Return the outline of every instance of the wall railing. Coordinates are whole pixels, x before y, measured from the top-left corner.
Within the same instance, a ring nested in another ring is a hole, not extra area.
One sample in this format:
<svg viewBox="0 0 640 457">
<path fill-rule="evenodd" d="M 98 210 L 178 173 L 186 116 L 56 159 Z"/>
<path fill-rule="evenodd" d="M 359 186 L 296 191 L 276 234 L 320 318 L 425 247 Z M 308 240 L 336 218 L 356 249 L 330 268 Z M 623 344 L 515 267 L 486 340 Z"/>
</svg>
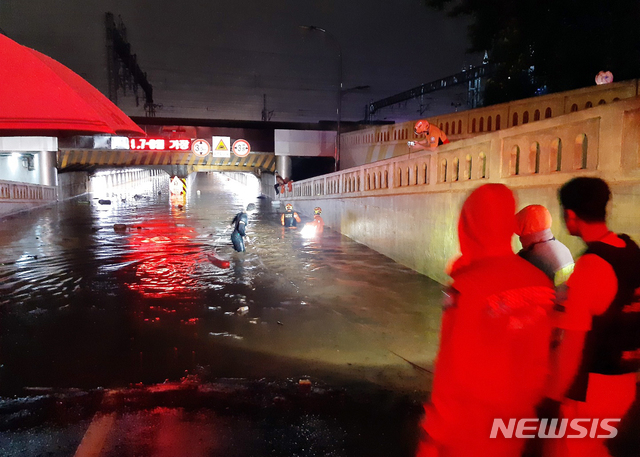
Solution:
<svg viewBox="0 0 640 457">
<path fill-rule="evenodd" d="M 460 139 L 479 134 L 496 131 L 560 116 L 635 97 L 639 95 L 640 80 L 631 80 L 606 85 L 596 86 L 536 97 L 470 110 L 426 118 L 433 124 L 438 126 L 451 139 Z M 372 127 L 347 133 L 341 135 L 341 148 L 344 154 L 350 148 L 369 145 L 413 141 L 417 139 L 413 130 L 415 120 L 402 123 Z"/>
<path fill-rule="evenodd" d="M 57 197 L 57 187 L 23 183 L 8 181 L 0 181 L 0 201 L 56 201 Z"/>
<path fill-rule="evenodd" d="M 477 186 L 481 181 L 503 183 L 516 186 L 537 185 L 567 179 L 569 174 L 620 171 L 614 179 L 622 179 L 625 173 L 634 173 L 634 180 L 640 176 L 640 96 L 616 103 L 600 105 L 591 109 L 572 113 L 561 118 L 552 118 L 508 129 L 483 134 L 442 145 L 435 150 L 424 150 L 382 160 L 294 183 L 291 192 L 285 190 L 278 198 L 342 198 L 404 193 L 447 191 Z"/>
</svg>

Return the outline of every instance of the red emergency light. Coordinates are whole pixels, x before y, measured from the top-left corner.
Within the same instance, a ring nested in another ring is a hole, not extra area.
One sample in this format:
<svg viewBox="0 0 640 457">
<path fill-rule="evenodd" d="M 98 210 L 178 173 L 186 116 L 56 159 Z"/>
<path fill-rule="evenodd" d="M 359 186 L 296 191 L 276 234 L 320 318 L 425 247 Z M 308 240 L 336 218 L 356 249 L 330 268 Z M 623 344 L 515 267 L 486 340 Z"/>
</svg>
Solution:
<svg viewBox="0 0 640 457">
<path fill-rule="evenodd" d="M 160 151 L 190 151 L 193 140 L 191 139 L 179 139 L 157 138 L 151 138 L 147 137 L 145 138 L 129 138 L 129 146 L 131 150 Z"/>
</svg>

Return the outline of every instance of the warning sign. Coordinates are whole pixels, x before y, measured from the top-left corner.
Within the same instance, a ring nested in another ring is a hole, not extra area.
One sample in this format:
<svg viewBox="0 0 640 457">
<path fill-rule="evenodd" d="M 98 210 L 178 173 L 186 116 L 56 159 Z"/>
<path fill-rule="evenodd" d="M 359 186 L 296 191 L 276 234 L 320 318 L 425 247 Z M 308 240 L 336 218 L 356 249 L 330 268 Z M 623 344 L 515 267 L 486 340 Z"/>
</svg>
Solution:
<svg viewBox="0 0 640 457">
<path fill-rule="evenodd" d="M 192 152 L 196 155 L 200 157 L 204 157 L 204 156 L 208 155 L 211 150 L 211 148 L 209 144 L 206 140 L 200 139 L 198 139 L 193 141 L 192 146 Z"/>
<path fill-rule="evenodd" d="M 230 137 L 218 137 L 214 136 L 213 138 L 212 136 L 212 143 L 214 146 L 214 150 L 219 151 L 230 151 Z"/>
<path fill-rule="evenodd" d="M 175 176 L 171 178 L 170 185 L 170 192 L 171 196 L 186 195 L 186 179 L 180 178 Z"/>
<path fill-rule="evenodd" d="M 230 137 L 214 136 L 212 138 L 212 157 L 224 157 L 229 158 L 231 154 L 231 146 Z"/>
<path fill-rule="evenodd" d="M 250 147 L 249 142 L 243 139 L 237 139 L 233 144 L 233 151 L 236 156 L 241 157 L 246 157 L 250 152 Z"/>
</svg>

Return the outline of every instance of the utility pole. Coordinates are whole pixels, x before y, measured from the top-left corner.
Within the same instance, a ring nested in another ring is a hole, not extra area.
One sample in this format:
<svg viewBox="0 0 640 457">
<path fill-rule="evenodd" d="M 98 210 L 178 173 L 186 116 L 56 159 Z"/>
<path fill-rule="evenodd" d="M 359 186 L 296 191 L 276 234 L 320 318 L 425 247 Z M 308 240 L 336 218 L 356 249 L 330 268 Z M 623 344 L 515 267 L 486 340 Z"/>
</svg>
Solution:
<svg viewBox="0 0 640 457">
<path fill-rule="evenodd" d="M 266 94 L 263 94 L 263 104 L 262 117 L 262 121 L 269 121 L 271 118 L 274 112 L 273 110 L 269 111 L 267 109 Z"/>
</svg>

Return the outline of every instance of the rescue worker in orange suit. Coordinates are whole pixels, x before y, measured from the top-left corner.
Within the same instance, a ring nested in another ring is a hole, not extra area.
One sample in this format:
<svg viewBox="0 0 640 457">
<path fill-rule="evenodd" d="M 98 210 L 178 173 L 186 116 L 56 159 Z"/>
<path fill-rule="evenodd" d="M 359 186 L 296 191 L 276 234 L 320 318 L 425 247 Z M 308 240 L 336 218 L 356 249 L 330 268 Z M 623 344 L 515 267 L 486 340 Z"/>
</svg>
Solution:
<svg viewBox="0 0 640 457">
<path fill-rule="evenodd" d="M 315 233 L 318 234 L 322 233 L 324 228 L 324 222 L 321 216 L 322 210 L 320 207 L 315 207 L 314 210 L 314 218 L 312 222 L 309 224 L 312 224 L 315 228 Z"/>
<path fill-rule="evenodd" d="M 426 120 L 420 120 L 415 123 L 414 130 L 415 136 L 419 138 L 424 137 L 424 139 L 416 141 L 409 141 L 408 144 L 411 147 L 416 147 L 420 149 L 427 149 L 434 150 L 440 145 L 450 143 L 443 131 L 437 127 L 431 124 Z"/>
<path fill-rule="evenodd" d="M 640 290 L 640 248 L 626 235 L 619 235 L 610 231 L 606 223 L 606 207 L 610 197 L 610 189 L 605 181 L 591 177 L 578 177 L 564 184 L 560 190 L 559 196 L 567 229 L 571 235 L 580 237 L 588 247 L 576 263 L 574 271 L 567 283 L 568 294 L 557 324 L 565 333 L 554 357 L 545 400 L 539 404 L 538 418 L 586 419 L 623 418 L 635 399 L 640 331 L 640 305 L 637 294 Z M 610 455 L 606 443 L 610 431 L 600 427 L 592 433 L 593 423 L 580 423 L 589 429 L 588 435 L 580 439 L 563 439 L 544 440 L 545 456 L 556 457 L 571 457 L 578 456 L 601 457 Z M 616 428 L 620 422 L 613 422 L 608 425 Z"/>
<path fill-rule="evenodd" d="M 284 178 L 284 179 L 278 174 L 276 174 L 276 179 L 277 183 L 273 186 L 275 187 L 276 193 L 278 193 L 278 189 L 281 194 L 284 194 L 285 190 L 285 186 L 287 191 L 292 192 L 293 190 L 293 181 L 289 178 Z"/>
<path fill-rule="evenodd" d="M 560 307 L 559 303 L 566 299 L 566 282 L 573 271 L 574 265 L 573 257 L 570 251 L 566 246 L 556 239 L 551 231 L 552 219 L 550 212 L 543 205 L 528 205 L 516 214 L 516 232 L 523 247 L 517 254 L 544 272 L 554 283 L 556 290 L 555 309 Z M 536 439 L 528 444 L 524 455 L 532 457 L 540 454 L 543 444 L 542 439 Z M 551 348 L 555 349 L 559 344 L 563 332 L 555 327 L 552 332 Z"/>
<path fill-rule="evenodd" d="M 274 186 L 276 194 L 285 192 L 284 191 L 284 187 L 285 183 L 284 179 L 280 176 L 278 172 L 276 170 L 275 175 L 276 184 Z"/>
<path fill-rule="evenodd" d="M 574 268 L 574 262 L 572 254 L 566 246 L 556 239 L 551 231 L 552 218 L 547 208 L 541 205 L 529 205 L 516 214 L 517 225 L 516 232 L 522 245 L 522 250 L 518 252 L 520 256 L 540 269 L 553 281 L 556 287 L 562 286 L 567 280 Z"/>
<path fill-rule="evenodd" d="M 281 222 L 284 227 L 291 229 L 296 229 L 298 223 L 302 222 L 297 212 L 293 211 L 293 205 L 290 203 L 285 203 L 285 212 L 281 216 Z"/>
<path fill-rule="evenodd" d="M 520 438 L 490 437 L 495 418 L 507 420 L 535 417 L 535 407 L 542 399 L 549 361 L 551 325 L 554 292 L 552 283 L 543 272 L 514 253 L 510 244 L 516 225 L 514 195 L 503 184 L 486 184 L 473 191 L 463 204 L 458 225 L 458 233 L 461 255 L 452 265 L 449 273 L 453 280 L 448 290 L 442 317 L 440 342 L 430 403 L 425 406 L 425 417 L 422 423 L 423 432 L 417 453 L 418 457 L 519 457 L 526 440 Z"/>
</svg>

